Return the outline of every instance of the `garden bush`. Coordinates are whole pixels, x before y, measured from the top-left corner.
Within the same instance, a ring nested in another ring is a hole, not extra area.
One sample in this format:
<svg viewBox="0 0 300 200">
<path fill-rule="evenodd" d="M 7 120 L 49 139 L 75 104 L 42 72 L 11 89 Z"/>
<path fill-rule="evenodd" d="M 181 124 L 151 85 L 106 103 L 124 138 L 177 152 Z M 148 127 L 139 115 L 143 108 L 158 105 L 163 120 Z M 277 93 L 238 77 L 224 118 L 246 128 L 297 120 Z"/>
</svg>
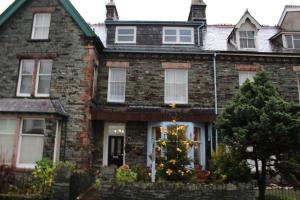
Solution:
<svg viewBox="0 0 300 200">
<path fill-rule="evenodd" d="M 251 172 L 246 162 L 239 158 L 239 154 L 236 152 L 234 152 L 229 148 L 224 145 L 220 144 L 218 147 L 217 151 L 212 154 L 212 157 L 210 163 L 210 169 L 212 173 L 213 178 L 218 181 L 225 182 L 247 182 L 251 180 Z"/>
<path fill-rule="evenodd" d="M 122 166 L 117 169 L 116 176 L 116 182 L 119 183 L 131 183 L 137 181 L 137 173 L 133 172 L 129 167 L 128 165 L 124 165 Z"/>
</svg>

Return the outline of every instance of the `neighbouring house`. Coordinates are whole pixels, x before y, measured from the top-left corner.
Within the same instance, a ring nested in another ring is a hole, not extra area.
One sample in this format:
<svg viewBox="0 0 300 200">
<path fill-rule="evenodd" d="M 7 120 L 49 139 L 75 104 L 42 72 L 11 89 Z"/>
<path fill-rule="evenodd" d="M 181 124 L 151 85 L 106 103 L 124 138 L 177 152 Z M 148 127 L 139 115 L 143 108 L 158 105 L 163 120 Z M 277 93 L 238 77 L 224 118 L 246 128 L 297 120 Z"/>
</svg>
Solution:
<svg viewBox="0 0 300 200">
<path fill-rule="evenodd" d="M 280 93 L 286 100 L 296 102 L 300 99 L 300 10 L 300 6 L 286 6 L 277 26 L 261 26 L 247 10 L 236 25 L 206 25 L 206 4 L 201 0 L 192 0 L 188 21 L 120 21 L 115 3 L 111 0 L 106 6 L 107 10 L 105 24 L 88 25 L 68 0 L 20 0 L 14 2 L 0 17 L 0 163 L 6 163 L 17 169 L 29 169 L 34 167 L 36 161 L 44 157 L 55 160 L 69 160 L 75 162 L 82 169 L 125 164 L 150 166 L 154 142 L 165 136 L 160 133 L 160 127 L 172 127 L 172 119 L 176 118 L 178 124 L 186 126 L 186 137 L 195 141 L 195 145 L 188 155 L 193 160 L 193 164 L 200 164 L 206 169 L 212 152 L 216 147 L 220 137 L 214 127 L 214 122 L 218 114 L 247 78 L 252 80 L 256 70 L 261 67 L 269 74 Z M 175 109 L 169 108 L 172 103 L 177 104 Z"/>
</svg>

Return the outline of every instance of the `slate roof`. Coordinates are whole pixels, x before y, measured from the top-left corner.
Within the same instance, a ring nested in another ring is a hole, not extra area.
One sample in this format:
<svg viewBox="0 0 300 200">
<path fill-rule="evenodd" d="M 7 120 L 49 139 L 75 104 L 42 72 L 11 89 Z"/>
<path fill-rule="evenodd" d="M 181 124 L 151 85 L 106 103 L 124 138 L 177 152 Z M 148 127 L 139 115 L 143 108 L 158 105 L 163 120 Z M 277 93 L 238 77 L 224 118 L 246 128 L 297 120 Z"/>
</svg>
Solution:
<svg viewBox="0 0 300 200">
<path fill-rule="evenodd" d="M 108 52 L 124 52 L 159 53 L 173 53 L 202 54 L 210 54 L 214 52 L 246 53 L 252 54 L 256 53 L 273 54 L 284 54 L 299 55 L 300 51 L 299 49 L 287 49 L 275 44 L 275 43 L 269 39 L 280 31 L 279 27 L 269 26 L 264 26 L 258 31 L 257 38 L 257 48 L 252 50 L 241 50 L 232 45 L 228 42 L 228 38 L 234 27 L 233 25 L 208 25 L 203 33 L 203 46 L 179 45 L 162 45 L 158 46 L 148 45 L 118 45 L 120 44 L 112 45 L 107 45 L 107 48 L 103 51 Z M 101 34 L 100 37 L 104 38 L 103 34 Z"/>
<path fill-rule="evenodd" d="M 35 113 L 42 114 L 55 114 L 60 115 L 66 117 L 70 116 L 69 115 L 64 109 L 62 104 L 61 104 L 59 100 L 41 99 L 33 99 L 13 98 L 2 98 L 4 99 L 0 99 L 0 113 L 20 113 L 37 114 Z"/>
<path fill-rule="evenodd" d="M 79 13 L 69 0 L 59 0 L 59 1 L 64 8 L 69 14 L 85 35 L 85 36 L 96 39 L 95 40 L 96 44 L 99 48 L 103 49 L 104 47 L 100 39 L 86 22 Z M 15 0 L 0 16 L 0 27 L 19 9 L 20 9 L 25 2 L 30 1 L 28 0 Z"/>
</svg>

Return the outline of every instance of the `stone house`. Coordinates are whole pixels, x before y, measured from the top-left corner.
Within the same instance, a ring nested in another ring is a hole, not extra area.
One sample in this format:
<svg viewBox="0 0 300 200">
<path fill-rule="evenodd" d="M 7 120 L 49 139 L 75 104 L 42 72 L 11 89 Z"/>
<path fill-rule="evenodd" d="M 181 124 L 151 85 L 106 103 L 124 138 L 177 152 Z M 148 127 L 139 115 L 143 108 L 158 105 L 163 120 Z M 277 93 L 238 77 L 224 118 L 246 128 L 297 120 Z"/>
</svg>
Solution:
<svg viewBox="0 0 300 200">
<path fill-rule="evenodd" d="M 128 164 L 150 166 L 154 142 L 164 136 L 160 132 L 160 127 L 167 128 L 172 125 L 171 121 L 175 116 L 179 124 L 187 127 L 186 137 L 197 141 L 188 156 L 194 160 L 194 164 L 200 164 L 205 168 L 210 157 L 218 142 L 218 134 L 214 127 L 214 122 L 218 114 L 247 78 L 252 80 L 256 70 L 260 67 L 264 68 L 287 101 L 299 102 L 300 45 L 299 24 L 300 6 L 286 6 L 277 27 L 261 26 L 247 10 L 236 25 L 206 25 L 206 4 L 201 0 L 193 0 L 187 21 L 127 21 L 119 20 L 117 9 L 113 1 L 107 4 L 107 18 L 104 25 L 88 25 L 68 0 L 20 0 L 13 3 L 0 17 L 0 161 L 22 169 L 33 168 L 35 161 L 45 157 L 55 160 L 72 160 L 81 168 Z M 176 109 L 170 109 L 170 103 L 176 103 Z"/>
<path fill-rule="evenodd" d="M 34 167 L 36 161 L 45 157 L 56 161 L 65 159 L 74 161 L 82 168 L 87 168 L 89 164 L 89 136 L 91 113 L 91 102 L 96 85 L 93 81 L 99 64 L 98 56 L 104 47 L 101 41 L 68 0 L 17 0 L 0 16 L 0 99 L 0 162 L 8 164 L 17 169 L 30 169 Z"/>
</svg>

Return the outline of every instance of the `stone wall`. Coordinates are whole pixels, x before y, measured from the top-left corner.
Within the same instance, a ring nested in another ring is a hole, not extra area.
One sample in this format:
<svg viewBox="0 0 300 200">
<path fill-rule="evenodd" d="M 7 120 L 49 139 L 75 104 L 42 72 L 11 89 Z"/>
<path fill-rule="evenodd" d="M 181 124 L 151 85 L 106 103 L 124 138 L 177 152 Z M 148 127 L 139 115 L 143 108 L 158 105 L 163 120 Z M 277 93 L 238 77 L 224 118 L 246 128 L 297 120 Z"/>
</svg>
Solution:
<svg viewBox="0 0 300 200">
<path fill-rule="evenodd" d="M 90 46 L 83 33 L 74 21 L 57 0 L 30 0 L 25 3 L 5 24 L 0 27 L 0 86 L 0 98 L 11 98 L 16 97 L 20 61 L 23 57 L 28 59 L 39 56 L 37 59 L 44 59 L 51 55 L 53 60 L 53 66 L 51 79 L 50 94 L 50 99 L 59 99 L 62 103 L 65 109 L 70 115 L 67 125 L 67 140 L 66 159 L 76 162 L 80 166 L 84 168 L 89 164 L 89 155 L 88 151 L 89 139 L 88 135 L 90 114 L 90 102 L 92 94 L 93 60 L 96 59 L 94 46 Z M 49 40 L 41 41 L 34 41 L 30 39 L 31 35 L 34 11 L 39 10 L 45 10 L 46 6 L 48 10 L 52 10 L 49 36 Z"/>
<path fill-rule="evenodd" d="M 196 58 L 192 56 L 176 55 L 169 56 L 159 55 L 154 55 L 150 54 L 146 55 L 110 54 L 102 59 L 101 67 L 98 74 L 98 95 L 96 99 L 96 104 L 105 105 L 111 104 L 107 102 L 108 72 L 109 69 L 106 65 L 106 61 L 112 60 L 115 61 L 120 61 L 129 62 L 129 67 L 126 72 L 126 92 L 124 105 L 145 106 L 164 106 L 164 78 L 165 74 L 162 66 L 162 62 L 186 62 L 191 63 L 191 67 L 188 71 L 189 78 L 188 83 L 188 98 L 189 106 L 193 107 L 210 108 L 214 108 L 214 96 L 213 81 L 212 60 L 207 57 Z"/>
<path fill-rule="evenodd" d="M 137 200 L 152 199 L 154 200 L 159 199 L 186 200 L 204 200 L 202 199 L 209 200 L 241 200 L 255 200 L 255 193 L 254 188 L 252 184 L 242 184 L 234 185 L 230 184 L 226 185 L 220 184 L 221 185 L 213 184 L 208 185 L 194 184 L 172 183 L 151 183 L 147 184 L 141 183 L 133 183 L 135 184 L 121 185 L 102 185 L 100 191 L 101 199 L 106 200 L 120 200 L 118 199 L 126 200 L 133 199 Z"/>
</svg>

